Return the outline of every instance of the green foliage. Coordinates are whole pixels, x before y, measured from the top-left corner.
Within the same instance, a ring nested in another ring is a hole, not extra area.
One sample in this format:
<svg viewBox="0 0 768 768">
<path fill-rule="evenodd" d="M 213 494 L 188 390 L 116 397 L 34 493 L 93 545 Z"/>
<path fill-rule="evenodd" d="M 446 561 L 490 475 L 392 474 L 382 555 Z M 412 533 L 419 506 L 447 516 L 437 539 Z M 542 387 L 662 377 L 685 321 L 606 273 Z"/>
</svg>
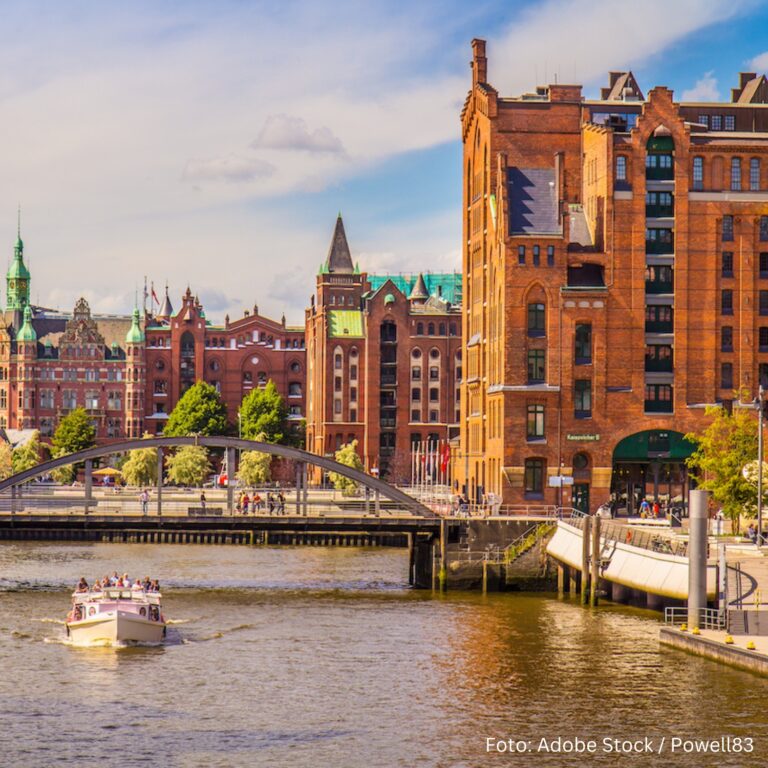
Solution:
<svg viewBox="0 0 768 768">
<path fill-rule="evenodd" d="M 208 452 L 204 447 L 193 445 L 180 448 L 171 456 L 167 460 L 167 477 L 170 482 L 178 485 L 195 487 L 200 486 L 211 472 L 211 467 L 208 457 Z"/>
<path fill-rule="evenodd" d="M 238 469 L 237 476 L 238 480 L 243 484 L 247 486 L 254 486 L 263 484 L 269 481 L 271 476 L 271 461 L 272 457 L 268 454 L 257 451 L 247 451 L 242 453 Z"/>
<path fill-rule="evenodd" d="M 76 469 L 74 465 L 70 464 L 56 468 L 52 471 L 51 475 L 54 481 L 61 484 L 68 485 L 72 484 L 76 476 Z"/>
<path fill-rule="evenodd" d="M 742 470 L 748 464 L 756 460 L 758 448 L 758 427 L 755 413 L 749 409 L 737 408 L 730 414 L 720 407 L 707 408 L 707 413 L 713 420 L 701 434 L 690 433 L 685 437 L 696 444 L 696 449 L 686 462 L 700 489 L 711 491 L 714 500 L 722 507 L 724 515 L 734 523 L 734 530 L 738 530 L 739 518 L 743 513 L 753 517 L 756 513 L 757 497 L 756 486 L 743 477 Z"/>
<path fill-rule="evenodd" d="M 207 436 L 225 434 L 227 430 L 227 420 L 226 407 L 214 386 L 203 381 L 198 381 L 186 391 L 176 405 L 166 424 L 163 435 L 169 437 L 185 436 L 195 434 Z"/>
<path fill-rule="evenodd" d="M 122 464 L 121 469 L 124 479 L 128 485 L 139 486 L 154 485 L 157 481 L 157 448 L 141 448 L 130 451 L 127 458 Z M 142 438 L 147 439 L 153 436 L 146 432 Z"/>
<path fill-rule="evenodd" d="M 262 435 L 265 442 L 274 443 L 281 443 L 285 439 L 288 410 L 273 381 L 269 380 L 266 387 L 253 389 L 243 400 L 240 408 L 241 428 L 241 434 L 244 439 L 256 440 L 258 435 Z"/>
<path fill-rule="evenodd" d="M 80 407 L 73 410 L 61 419 L 52 439 L 54 457 L 59 457 L 86 449 L 93 446 L 95 442 L 95 431 L 88 414 L 84 408 Z"/>
<path fill-rule="evenodd" d="M 363 464 L 361 459 L 357 452 L 358 440 L 353 440 L 352 442 L 344 445 L 335 453 L 335 460 L 343 465 L 363 472 Z M 341 490 L 344 495 L 352 495 L 358 487 L 357 482 L 345 476 L 338 473 L 331 472 L 328 477 L 337 490 Z"/>
<path fill-rule="evenodd" d="M 19 473 L 37 466 L 40 462 L 40 446 L 39 433 L 36 429 L 31 437 L 25 444 L 17 446 L 12 453 L 12 461 L 13 473 Z"/>
<path fill-rule="evenodd" d="M 12 455 L 12 450 L 10 444 L 4 441 L 0 441 L 0 480 L 3 480 L 13 474 Z"/>
</svg>

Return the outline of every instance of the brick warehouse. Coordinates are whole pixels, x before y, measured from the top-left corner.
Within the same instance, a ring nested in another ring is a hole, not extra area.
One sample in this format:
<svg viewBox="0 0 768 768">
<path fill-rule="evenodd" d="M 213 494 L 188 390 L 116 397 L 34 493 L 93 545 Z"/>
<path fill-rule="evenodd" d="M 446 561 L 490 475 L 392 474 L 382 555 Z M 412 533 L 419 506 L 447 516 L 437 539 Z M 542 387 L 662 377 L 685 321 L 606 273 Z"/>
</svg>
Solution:
<svg viewBox="0 0 768 768">
<path fill-rule="evenodd" d="M 473 40 L 472 85 L 461 115 L 464 156 L 463 336 L 466 376 L 461 389 L 461 436 L 455 471 L 474 499 L 492 491 L 511 504 L 570 504 L 592 510 L 611 497 L 619 508 L 634 508 L 643 495 L 676 505 L 687 495 L 685 459 L 692 449 L 682 435 L 705 426 L 705 406 L 717 403 L 730 407 L 736 389 L 755 397 L 759 382 L 768 383 L 768 82 L 754 73 L 741 73 L 729 103 L 676 103 L 670 90 L 659 86 L 644 95 L 631 72 L 613 72 L 599 99 L 584 99 L 580 85 L 552 84 L 515 98 L 501 97 L 488 82 L 485 41 Z"/>
<path fill-rule="evenodd" d="M 307 449 L 318 454 L 332 455 L 342 444 L 356 439 L 366 470 L 380 475 L 383 479 L 401 482 L 410 480 L 412 445 L 426 441 L 434 444 L 458 434 L 458 400 L 461 375 L 461 277 L 457 274 L 368 275 L 353 264 L 342 219 L 339 215 L 326 261 L 321 266 L 316 279 L 316 291 L 306 312 L 307 377 Z"/>
</svg>

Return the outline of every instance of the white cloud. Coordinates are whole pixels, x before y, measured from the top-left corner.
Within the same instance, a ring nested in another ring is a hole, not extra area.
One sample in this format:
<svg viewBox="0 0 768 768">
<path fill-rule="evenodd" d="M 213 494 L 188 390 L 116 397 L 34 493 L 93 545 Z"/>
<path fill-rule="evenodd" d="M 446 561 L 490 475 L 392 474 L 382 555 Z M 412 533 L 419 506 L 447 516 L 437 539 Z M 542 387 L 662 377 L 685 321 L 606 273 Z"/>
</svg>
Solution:
<svg viewBox="0 0 768 768">
<path fill-rule="evenodd" d="M 720 101 L 720 93 L 717 84 L 717 80 L 713 75 L 713 71 L 709 71 L 701 78 L 697 80 L 693 88 L 683 91 L 680 100 L 684 102 Z"/>
<path fill-rule="evenodd" d="M 252 181 L 270 176 L 274 173 L 275 168 L 272 164 L 254 157 L 248 157 L 238 156 L 233 154 L 226 157 L 207 159 L 189 159 L 183 174 L 184 179 L 191 182 L 212 181 L 219 181 L 240 183 Z"/>
<path fill-rule="evenodd" d="M 751 0 L 736 0 L 726 3 L 716 0 L 645 0 L 641 3 L 619 2 L 612 0 L 547 0 L 530 5 L 507 31 L 493 39 L 493 47 L 489 49 L 489 80 L 504 95 L 515 95 L 531 90 L 533 73 L 538 71 L 539 81 L 543 83 L 545 70 L 551 83 L 556 72 L 559 82 L 602 83 L 608 71 L 634 66 L 661 52 L 672 43 L 701 28 L 727 19 L 752 6 Z"/>
<path fill-rule="evenodd" d="M 748 62 L 748 66 L 752 69 L 757 72 L 765 72 L 768 68 L 768 50 L 756 56 Z"/>
<path fill-rule="evenodd" d="M 323 126 L 310 131 L 305 120 L 301 118 L 283 114 L 268 116 L 258 138 L 250 145 L 254 148 L 260 147 L 287 150 L 304 150 L 312 152 L 344 153 L 344 148 L 341 142 L 328 127 Z"/>
</svg>

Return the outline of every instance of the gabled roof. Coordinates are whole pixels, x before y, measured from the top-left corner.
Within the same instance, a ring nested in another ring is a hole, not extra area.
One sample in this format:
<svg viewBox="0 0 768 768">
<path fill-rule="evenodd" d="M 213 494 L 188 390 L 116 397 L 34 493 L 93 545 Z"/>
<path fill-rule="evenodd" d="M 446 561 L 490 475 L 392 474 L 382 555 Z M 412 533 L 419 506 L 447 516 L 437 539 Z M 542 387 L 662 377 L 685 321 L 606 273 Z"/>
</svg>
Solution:
<svg viewBox="0 0 768 768">
<path fill-rule="evenodd" d="M 601 89 L 601 99 L 611 101 L 621 101 L 625 100 L 625 90 L 632 100 L 644 101 L 644 96 L 632 72 L 628 72 L 609 72 L 609 87 Z"/>
<path fill-rule="evenodd" d="M 361 338 L 365 337 L 362 311 L 358 310 L 329 310 L 328 314 L 329 320 L 329 337 Z"/>
<path fill-rule="evenodd" d="M 428 296 L 439 296 L 455 305 L 460 305 L 462 300 L 462 275 L 458 272 L 437 273 L 427 272 L 420 275 L 423 280 Z M 406 297 L 410 296 L 419 278 L 418 274 L 368 274 L 368 281 L 371 286 L 371 294 L 376 292 L 389 280 Z"/>
<path fill-rule="evenodd" d="M 338 215 L 331 243 L 325 265 L 325 272 L 334 273 L 354 273 L 354 266 L 346 236 L 341 214 Z"/>
</svg>

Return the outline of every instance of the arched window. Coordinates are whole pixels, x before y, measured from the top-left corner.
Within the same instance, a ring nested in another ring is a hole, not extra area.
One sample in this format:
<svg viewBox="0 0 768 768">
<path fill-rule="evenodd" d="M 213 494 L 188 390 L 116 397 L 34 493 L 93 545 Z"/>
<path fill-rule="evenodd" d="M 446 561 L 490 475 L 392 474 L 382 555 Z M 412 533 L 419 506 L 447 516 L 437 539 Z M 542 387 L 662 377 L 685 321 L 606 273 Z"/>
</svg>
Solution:
<svg viewBox="0 0 768 768">
<path fill-rule="evenodd" d="M 194 356 L 195 348 L 194 336 L 188 331 L 181 336 L 181 355 L 184 357 Z"/>
<path fill-rule="evenodd" d="M 429 323 L 428 326 L 428 335 L 432 336 L 435 335 L 435 327 L 434 323 Z"/>
<path fill-rule="evenodd" d="M 445 335 L 446 329 L 445 323 L 440 323 L 439 326 L 439 335 L 443 336 Z"/>
<path fill-rule="evenodd" d="M 416 335 L 423 335 L 424 331 L 424 326 L 423 322 L 418 322 L 416 328 Z"/>
</svg>

